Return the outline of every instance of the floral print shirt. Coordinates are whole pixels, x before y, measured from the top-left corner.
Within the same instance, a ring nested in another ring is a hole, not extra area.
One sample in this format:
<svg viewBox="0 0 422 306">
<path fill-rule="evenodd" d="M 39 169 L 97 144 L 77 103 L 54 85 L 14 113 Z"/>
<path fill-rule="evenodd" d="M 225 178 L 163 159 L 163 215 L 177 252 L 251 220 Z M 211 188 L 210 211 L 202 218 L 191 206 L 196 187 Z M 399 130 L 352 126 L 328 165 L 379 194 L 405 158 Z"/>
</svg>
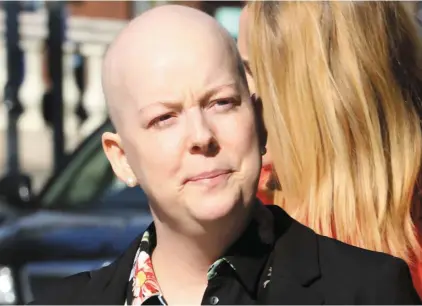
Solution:
<svg viewBox="0 0 422 306">
<path fill-rule="evenodd" d="M 155 229 L 153 223 L 145 232 L 141 240 L 141 242 L 135 257 L 132 270 L 129 279 L 129 285 L 125 305 L 132 305 L 136 306 L 143 305 L 167 305 L 159 286 L 157 279 L 154 272 L 151 258 L 152 252 L 155 247 L 156 243 Z M 209 269 L 207 274 L 208 280 L 212 279 L 216 274 L 215 272 L 218 266 L 223 263 L 229 264 L 230 268 L 235 268 L 225 258 L 221 258 L 212 264 Z"/>
</svg>

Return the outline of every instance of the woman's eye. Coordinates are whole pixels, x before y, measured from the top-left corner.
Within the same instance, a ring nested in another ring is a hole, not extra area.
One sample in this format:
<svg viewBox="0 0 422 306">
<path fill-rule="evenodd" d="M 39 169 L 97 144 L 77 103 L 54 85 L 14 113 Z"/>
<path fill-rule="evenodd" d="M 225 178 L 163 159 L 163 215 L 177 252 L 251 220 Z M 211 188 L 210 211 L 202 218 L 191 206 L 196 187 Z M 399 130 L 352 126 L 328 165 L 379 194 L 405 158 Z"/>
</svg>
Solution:
<svg viewBox="0 0 422 306">
<path fill-rule="evenodd" d="M 214 102 L 213 106 L 219 110 L 228 110 L 232 108 L 237 104 L 238 104 L 237 100 L 233 98 L 228 98 L 226 99 L 221 99 Z"/>
<path fill-rule="evenodd" d="M 225 100 L 221 100 L 216 102 L 216 104 L 219 104 L 217 105 L 222 106 L 227 105 L 232 103 L 233 102 L 227 99 Z"/>
<path fill-rule="evenodd" d="M 157 117 L 151 122 L 150 126 L 159 127 L 163 127 L 171 124 L 175 118 L 175 116 L 171 114 L 166 114 Z"/>
</svg>

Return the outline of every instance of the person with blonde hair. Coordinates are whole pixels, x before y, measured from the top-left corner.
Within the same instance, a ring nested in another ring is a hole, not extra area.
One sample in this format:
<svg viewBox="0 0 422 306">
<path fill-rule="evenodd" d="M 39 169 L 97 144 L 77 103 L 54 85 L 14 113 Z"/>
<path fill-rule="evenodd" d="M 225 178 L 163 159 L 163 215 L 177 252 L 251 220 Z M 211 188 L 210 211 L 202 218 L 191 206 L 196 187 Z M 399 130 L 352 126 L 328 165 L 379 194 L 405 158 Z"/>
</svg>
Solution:
<svg viewBox="0 0 422 306">
<path fill-rule="evenodd" d="M 259 97 L 263 100 L 264 115 L 273 162 L 282 190 L 276 192 L 275 201 L 297 220 L 319 233 L 362 248 L 388 253 L 405 260 L 412 269 L 414 283 L 422 296 L 421 276 L 418 268 L 422 257 L 416 222 L 419 216 L 412 216 L 412 211 L 420 210 L 420 203 L 415 195 L 421 164 L 422 133 L 421 129 L 422 51 L 414 22 L 405 3 L 397 2 L 359 1 L 335 2 L 257 2 L 248 3 L 249 33 L 249 63 Z"/>
</svg>

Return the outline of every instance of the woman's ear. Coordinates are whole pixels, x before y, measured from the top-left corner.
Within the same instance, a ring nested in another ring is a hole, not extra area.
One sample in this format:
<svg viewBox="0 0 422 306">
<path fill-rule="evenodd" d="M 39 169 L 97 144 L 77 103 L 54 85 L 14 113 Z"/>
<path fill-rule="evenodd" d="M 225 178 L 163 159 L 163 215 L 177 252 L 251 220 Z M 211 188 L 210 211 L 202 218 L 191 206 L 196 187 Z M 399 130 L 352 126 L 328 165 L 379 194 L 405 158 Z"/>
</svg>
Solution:
<svg viewBox="0 0 422 306">
<path fill-rule="evenodd" d="M 260 148 L 263 149 L 266 147 L 268 134 L 265 125 L 263 113 L 263 107 L 262 100 L 255 94 L 251 95 L 251 100 L 254 108 L 257 127 L 258 135 L 260 143 Z"/>
<path fill-rule="evenodd" d="M 137 183 L 136 177 L 128 163 L 127 158 L 124 151 L 122 147 L 121 140 L 118 134 L 109 132 L 105 132 L 102 136 L 102 143 L 104 152 L 108 159 L 116 176 L 130 187 L 134 187 Z"/>
</svg>

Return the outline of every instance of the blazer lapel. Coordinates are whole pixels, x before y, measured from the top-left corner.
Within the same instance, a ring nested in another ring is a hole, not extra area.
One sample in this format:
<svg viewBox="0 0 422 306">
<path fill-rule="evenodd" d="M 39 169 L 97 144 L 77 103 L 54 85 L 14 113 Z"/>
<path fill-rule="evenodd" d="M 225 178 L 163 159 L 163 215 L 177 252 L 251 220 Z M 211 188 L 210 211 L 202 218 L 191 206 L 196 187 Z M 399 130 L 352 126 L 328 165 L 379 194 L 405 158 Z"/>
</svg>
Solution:
<svg viewBox="0 0 422 306">
<path fill-rule="evenodd" d="M 320 292 L 316 289 L 318 281 L 321 277 L 321 272 L 319 263 L 319 259 L 317 235 L 313 231 L 294 220 L 289 216 L 279 207 L 270 207 L 275 218 L 276 232 L 277 237 L 271 260 L 269 261 L 272 265 L 271 270 L 270 282 L 263 293 L 264 297 L 264 301 L 274 304 L 312 304 L 314 305 L 323 304 L 324 298 Z"/>
<path fill-rule="evenodd" d="M 287 305 L 320 305 L 324 304 L 323 296 L 318 293 L 313 287 L 307 287 L 302 285 L 295 280 L 280 277 L 276 277 L 272 282 L 273 284 L 269 287 L 268 291 L 264 293 L 263 300 L 270 304 Z"/>
</svg>

